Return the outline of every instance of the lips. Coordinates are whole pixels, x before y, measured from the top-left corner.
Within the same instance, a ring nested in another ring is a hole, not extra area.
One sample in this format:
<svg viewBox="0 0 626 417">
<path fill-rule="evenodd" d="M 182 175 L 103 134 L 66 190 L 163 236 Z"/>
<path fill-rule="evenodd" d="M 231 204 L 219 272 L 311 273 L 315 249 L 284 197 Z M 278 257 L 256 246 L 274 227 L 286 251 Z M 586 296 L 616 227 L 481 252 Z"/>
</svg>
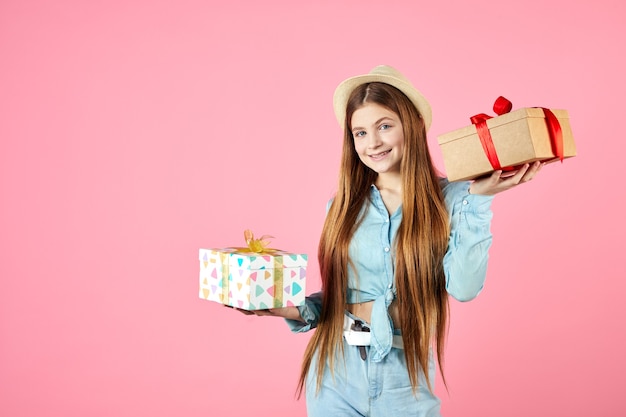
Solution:
<svg viewBox="0 0 626 417">
<path fill-rule="evenodd" d="M 369 155 L 370 158 L 376 161 L 385 158 L 391 151 L 392 150 L 389 150 L 375 154 L 373 154 Z"/>
</svg>

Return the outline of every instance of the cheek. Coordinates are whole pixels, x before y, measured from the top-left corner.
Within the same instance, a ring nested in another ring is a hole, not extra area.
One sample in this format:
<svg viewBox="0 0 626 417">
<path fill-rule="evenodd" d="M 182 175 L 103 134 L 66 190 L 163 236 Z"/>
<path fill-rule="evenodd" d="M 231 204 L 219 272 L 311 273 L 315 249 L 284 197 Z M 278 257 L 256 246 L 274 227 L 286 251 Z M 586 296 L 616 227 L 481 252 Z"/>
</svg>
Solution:
<svg viewBox="0 0 626 417">
<path fill-rule="evenodd" d="M 363 141 L 354 141 L 354 148 L 357 154 L 361 155 L 364 151 L 364 146 L 362 142 Z"/>
<path fill-rule="evenodd" d="M 402 149 L 404 146 L 404 139 L 403 135 L 399 135 L 399 136 L 395 138 L 395 146 Z"/>
<path fill-rule="evenodd" d="M 362 146 L 358 146 L 356 143 L 355 145 L 355 151 L 356 155 L 358 158 L 362 163 L 367 163 L 366 154 L 366 149 L 361 145 Z"/>
</svg>

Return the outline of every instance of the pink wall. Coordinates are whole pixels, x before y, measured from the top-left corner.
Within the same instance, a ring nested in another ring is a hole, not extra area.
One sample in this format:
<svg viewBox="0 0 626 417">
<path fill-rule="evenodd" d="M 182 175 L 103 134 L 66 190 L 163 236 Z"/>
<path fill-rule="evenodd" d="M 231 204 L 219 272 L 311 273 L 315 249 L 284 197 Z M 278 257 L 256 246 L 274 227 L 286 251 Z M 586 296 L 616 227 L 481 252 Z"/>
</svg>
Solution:
<svg viewBox="0 0 626 417">
<path fill-rule="evenodd" d="M 41 1 L 3 0 L 0 9 L 0 416 L 303 416 L 304 402 L 293 397 L 306 335 L 292 335 L 280 320 L 247 317 L 197 297 L 197 248 L 241 244 L 243 228 L 276 236 L 275 246 L 315 255 L 325 204 L 335 188 L 340 132 L 333 115 L 330 97 L 338 81 L 384 62 L 404 71 L 430 100 L 435 112 L 430 135 L 438 165 L 442 166 L 435 135 L 468 124 L 471 114 L 490 111 L 494 98 L 503 93 L 516 107 L 541 106 L 569 109 L 580 156 L 545 168 L 536 181 L 495 199 L 494 239 L 486 290 L 469 304 L 453 303 L 447 358 L 448 391 L 439 385 L 445 416 L 624 416 L 626 412 L 622 391 L 626 372 L 624 329 L 626 278 L 621 240 L 626 232 L 623 210 L 622 161 L 626 146 L 619 123 L 623 123 L 625 11 L 619 0 L 584 2 L 532 0 L 523 2 L 479 1 L 229 1 Z M 308 293 L 318 288 L 317 266 L 312 262 Z"/>
</svg>

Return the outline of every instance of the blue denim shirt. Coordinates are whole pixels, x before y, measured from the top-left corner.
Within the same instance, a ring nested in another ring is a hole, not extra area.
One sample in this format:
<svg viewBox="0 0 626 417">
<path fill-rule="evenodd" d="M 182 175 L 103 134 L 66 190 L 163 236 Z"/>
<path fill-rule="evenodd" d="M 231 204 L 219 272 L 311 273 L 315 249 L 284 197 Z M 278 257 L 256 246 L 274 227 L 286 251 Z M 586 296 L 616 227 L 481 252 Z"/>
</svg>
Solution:
<svg viewBox="0 0 626 417">
<path fill-rule="evenodd" d="M 388 354 L 391 348 L 394 326 L 387 309 L 396 296 L 394 273 L 394 240 L 402 218 L 402 207 L 389 215 L 378 189 L 372 185 L 370 198 L 363 210 L 363 221 L 355 232 L 349 248 L 350 257 L 355 267 L 349 269 L 347 299 L 347 303 L 356 303 L 374 301 L 371 318 L 372 361 L 380 361 Z M 483 287 L 487 270 L 488 253 L 492 240 L 490 226 L 492 217 L 491 204 L 493 196 L 469 195 L 469 182 L 449 182 L 443 178 L 440 183 L 448 210 L 451 229 L 448 248 L 443 260 L 447 291 L 454 298 L 461 301 L 468 301 L 477 296 Z M 315 327 L 320 316 L 322 293 L 318 292 L 307 297 L 304 306 L 298 307 L 304 322 L 286 320 L 292 331 L 297 332 L 307 331 Z"/>
</svg>

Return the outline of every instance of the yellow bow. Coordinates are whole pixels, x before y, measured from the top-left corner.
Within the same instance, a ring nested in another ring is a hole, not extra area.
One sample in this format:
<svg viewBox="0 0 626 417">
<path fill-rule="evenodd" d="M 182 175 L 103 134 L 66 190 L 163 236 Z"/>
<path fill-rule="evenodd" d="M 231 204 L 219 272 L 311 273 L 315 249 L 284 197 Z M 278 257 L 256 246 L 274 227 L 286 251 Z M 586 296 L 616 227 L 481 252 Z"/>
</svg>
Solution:
<svg viewBox="0 0 626 417">
<path fill-rule="evenodd" d="M 272 238 L 274 236 L 264 235 L 258 239 L 255 239 L 252 231 L 248 229 L 244 231 L 244 237 L 247 245 L 251 252 L 258 253 L 267 253 L 276 251 L 275 249 L 267 248 L 270 242 L 268 239 Z"/>
</svg>

